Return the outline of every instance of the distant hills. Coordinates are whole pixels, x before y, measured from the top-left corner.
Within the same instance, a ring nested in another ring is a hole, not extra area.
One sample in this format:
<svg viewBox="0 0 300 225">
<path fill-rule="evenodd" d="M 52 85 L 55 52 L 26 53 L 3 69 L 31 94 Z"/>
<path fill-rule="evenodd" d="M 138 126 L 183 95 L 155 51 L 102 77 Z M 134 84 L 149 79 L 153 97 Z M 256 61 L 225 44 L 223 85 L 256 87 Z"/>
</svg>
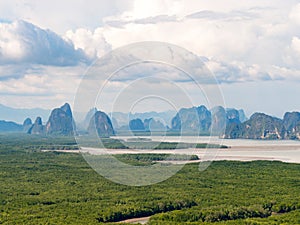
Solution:
<svg viewBox="0 0 300 225">
<path fill-rule="evenodd" d="M 11 121 L 13 121 L 17 123 L 22 123 L 24 120 L 24 118 L 35 118 L 39 116 L 45 119 L 49 117 L 51 110 L 41 109 L 42 108 L 24 109 L 19 109 L 10 107 L 0 104 L 0 120 Z"/>
<path fill-rule="evenodd" d="M 203 105 L 197 107 L 183 108 L 176 113 L 172 111 L 162 112 L 161 113 L 153 112 L 131 114 L 119 113 L 112 113 L 109 115 L 94 108 L 89 111 L 84 120 L 80 122 L 76 125 L 70 105 L 66 103 L 62 106 L 52 110 L 46 123 L 44 125 L 41 117 L 37 116 L 33 124 L 31 118 L 26 118 L 22 125 L 15 122 L 0 120 L 0 132 L 24 132 L 29 134 L 44 135 L 75 135 L 79 134 L 84 135 L 88 134 L 103 137 L 108 137 L 125 131 L 136 132 L 169 132 L 173 134 L 204 135 L 217 135 L 223 138 L 234 139 L 238 138 L 249 139 L 285 139 L 300 140 L 300 112 L 289 112 L 285 113 L 284 118 L 280 119 L 263 113 L 254 113 L 248 120 L 243 110 L 231 108 L 226 109 L 222 106 L 218 106 L 209 110 Z"/>
<path fill-rule="evenodd" d="M 117 129 L 122 127 L 123 126 L 127 126 L 129 125 L 129 121 L 135 119 L 140 119 L 143 121 L 147 119 L 153 118 L 154 119 L 160 118 L 161 122 L 165 122 L 163 123 L 167 126 L 170 126 L 172 118 L 176 115 L 176 111 L 168 110 L 170 111 L 161 112 L 157 112 L 151 111 L 153 112 L 135 113 L 130 113 L 114 112 L 109 115 L 112 119 L 112 122 L 115 128 Z"/>
<path fill-rule="evenodd" d="M 14 122 L 10 121 L 8 121 L 0 120 L 0 132 L 19 132 L 23 131 L 23 126 Z"/>
</svg>

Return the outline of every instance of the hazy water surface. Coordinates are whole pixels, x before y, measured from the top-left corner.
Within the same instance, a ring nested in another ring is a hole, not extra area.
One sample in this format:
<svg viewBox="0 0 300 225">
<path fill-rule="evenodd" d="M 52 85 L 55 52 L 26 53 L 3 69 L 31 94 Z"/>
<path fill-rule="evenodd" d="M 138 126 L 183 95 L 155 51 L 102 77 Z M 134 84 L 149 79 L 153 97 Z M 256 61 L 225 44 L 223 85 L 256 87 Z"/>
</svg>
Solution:
<svg viewBox="0 0 300 225">
<path fill-rule="evenodd" d="M 200 158 L 210 160 L 238 160 L 242 161 L 261 160 L 278 160 L 288 162 L 300 163 L 300 141 L 286 140 L 259 140 L 237 139 L 220 139 L 217 137 L 200 136 L 202 137 L 186 136 L 154 136 L 150 137 L 146 137 L 152 139 L 152 141 L 183 142 L 194 143 L 210 143 L 221 144 L 226 145 L 230 147 L 229 149 L 187 149 L 165 150 L 151 150 L 147 152 L 168 153 L 191 154 L 197 154 Z M 118 150 L 115 154 L 122 153 L 137 153 L 137 150 Z M 123 136 L 121 137 L 115 137 L 125 140 L 133 137 L 129 136 Z M 141 152 L 145 152 L 145 150 L 141 150 Z"/>
</svg>

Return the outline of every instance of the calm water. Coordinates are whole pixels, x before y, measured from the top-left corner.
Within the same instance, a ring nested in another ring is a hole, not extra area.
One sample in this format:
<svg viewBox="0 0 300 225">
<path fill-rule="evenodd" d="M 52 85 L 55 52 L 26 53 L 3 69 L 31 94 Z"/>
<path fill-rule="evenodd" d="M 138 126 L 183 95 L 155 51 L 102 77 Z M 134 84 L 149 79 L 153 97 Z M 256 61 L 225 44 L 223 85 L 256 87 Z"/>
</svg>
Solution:
<svg viewBox="0 0 300 225">
<path fill-rule="evenodd" d="M 153 150 L 148 152 L 170 153 L 187 154 L 197 154 L 201 159 L 212 160 L 238 160 L 242 161 L 261 160 L 278 160 L 286 162 L 300 163 L 300 141 L 284 140 L 256 140 L 234 139 L 220 139 L 217 137 L 212 137 L 176 136 L 168 136 L 164 137 L 160 136 L 153 136 L 148 138 L 150 138 L 154 141 L 180 142 L 199 143 L 210 143 L 221 144 L 226 145 L 231 147 L 228 149 L 222 149 L 218 150 L 214 149 L 187 149 L 165 150 Z M 133 137 L 127 137 L 123 136 L 121 137 L 115 137 L 125 140 Z M 132 153 L 129 149 L 128 153 Z M 145 153 L 145 150 L 141 151 Z M 134 153 L 138 153 L 135 150 Z"/>
<path fill-rule="evenodd" d="M 299 145 L 300 147 L 300 141 L 288 140 L 261 140 L 239 139 L 221 139 L 215 136 L 202 136 L 198 137 L 192 136 L 152 136 L 150 137 L 146 137 L 144 138 L 149 138 L 153 141 L 157 141 L 178 142 L 199 143 L 214 143 L 218 144 L 221 143 L 225 145 L 232 146 L 278 146 L 278 145 L 282 146 Z M 132 136 L 117 136 L 113 138 L 126 140 L 134 137 Z"/>
</svg>

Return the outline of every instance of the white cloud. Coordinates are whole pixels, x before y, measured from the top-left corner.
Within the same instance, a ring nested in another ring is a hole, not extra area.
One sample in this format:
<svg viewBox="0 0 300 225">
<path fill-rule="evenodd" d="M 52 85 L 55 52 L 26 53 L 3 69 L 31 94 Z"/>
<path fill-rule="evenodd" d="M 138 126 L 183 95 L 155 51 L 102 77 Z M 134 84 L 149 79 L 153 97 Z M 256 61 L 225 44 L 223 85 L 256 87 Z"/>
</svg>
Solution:
<svg viewBox="0 0 300 225">
<path fill-rule="evenodd" d="M 0 64 L 19 63 L 28 63 L 48 65 L 57 65 L 62 66 L 75 65 L 82 61 L 86 61 L 84 53 L 80 50 L 75 50 L 73 44 L 64 40 L 60 36 L 49 30 L 45 30 L 24 21 L 16 21 L 12 23 L 0 23 Z"/>
<path fill-rule="evenodd" d="M 272 77 L 277 78 L 277 80 L 285 80 L 291 82 L 299 82 L 300 74 L 300 68 L 296 69 L 293 69 L 286 67 L 273 66 L 269 68 L 270 73 Z"/>
<path fill-rule="evenodd" d="M 0 12 L 1 18 L 12 21 L 17 20 L 25 20 L 44 28 L 48 28 L 62 35 L 66 30 L 75 29 L 79 27 L 84 27 L 92 29 L 102 25 L 102 19 L 105 17 L 121 13 L 132 6 L 132 0 L 91 0 L 87 1 L 83 0 L 63 0 L 65 1 L 57 0 L 46 1 L 28 0 L 11 0 L 9 1 L 0 1 Z"/>
<path fill-rule="evenodd" d="M 300 38 L 296 37 L 293 37 L 291 46 L 294 51 L 299 54 L 300 54 Z"/>
<path fill-rule="evenodd" d="M 130 43 L 144 41 L 162 41 L 169 42 L 183 47 L 201 56 L 205 56 L 222 63 L 224 73 L 217 72 L 220 76 L 222 82 L 231 82 L 240 81 L 277 79 L 277 76 L 272 76 L 268 70 L 273 65 L 284 67 L 291 66 L 291 61 L 295 61 L 296 54 L 286 51 L 287 48 L 295 49 L 295 38 L 291 45 L 291 38 L 298 36 L 300 31 L 296 25 L 291 22 L 296 6 L 296 1 L 291 0 L 284 3 L 280 1 L 271 2 L 267 1 L 262 1 L 240 2 L 235 4 L 214 2 L 189 1 L 189 4 L 183 1 L 153 1 L 155 2 L 134 1 L 133 7 L 119 15 L 106 18 L 107 26 L 100 28 L 105 40 L 111 44 L 113 49 Z M 294 62 L 292 66 L 296 66 Z"/>
<path fill-rule="evenodd" d="M 23 47 L 21 41 L 16 38 L 15 31 L 17 27 L 17 23 L 11 24 L 2 23 L 0 26 L 1 37 L 0 41 L 1 57 L 1 61 L 5 61 L 4 56 L 8 59 L 12 59 L 19 60 L 24 57 L 25 53 L 24 45 Z"/>
<path fill-rule="evenodd" d="M 300 25 L 300 3 L 299 3 L 293 7 L 289 15 L 289 16 L 291 20 L 299 25 Z"/>
<path fill-rule="evenodd" d="M 259 23 L 258 19 L 254 19 L 250 21 L 232 21 L 224 20 L 217 21 L 206 19 L 187 19 L 163 21 L 163 22 L 142 24 L 138 23 L 133 20 L 120 20 L 124 22 L 123 27 L 104 27 L 102 32 L 105 38 L 112 46 L 114 48 L 134 42 L 150 40 L 170 42 L 186 48 L 200 55 L 203 55 L 207 57 L 217 57 L 221 60 L 237 60 L 245 56 L 248 52 L 256 46 L 259 36 L 258 32 L 259 32 L 263 29 L 256 23 Z"/>
<path fill-rule="evenodd" d="M 111 46 L 107 43 L 102 33 L 102 29 L 100 28 L 97 29 L 93 32 L 89 30 L 81 28 L 74 31 L 70 30 L 66 32 L 65 38 L 68 40 L 72 41 L 73 44 L 74 42 L 75 49 L 82 49 L 86 54 L 89 58 L 94 59 L 94 58 L 103 56 L 106 53 L 111 50 Z"/>
<path fill-rule="evenodd" d="M 241 82 L 258 81 L 263 80 L 261 81 L 272 80 L 272 79 L 276 80 L 277 78 L 273 77 L 272 78 L 268 72 L 267 72 L 257 64 L 249 65 L 246 64 L 241 62 L 233 62 L 230 64 L 218 61 L 212 60 L 206 62 L 206 64 L 210 70 L 214 73 L 219 83 L 230 83 Z"/>
<path fill-rule="evenodd" d="M 286 64 L 286 66 L 282 65 L 280 66 L 283 67 L 288 67 L 296 70 L 300 70 L 300 38 L 296 37 L 298 36 L 293 36 L 291 39 L 290 44 L 283 50 L 285 50 L 284 55 L 284 61 Z M 279 66 L 278 64 L 277 66 Z"/>
<path fill-rule="evenodd" d="M 85 66 L 60 67 L 48 66 L 34 65 L 30 68 L 23 68 L 22 73 L 17 76 L 3 79 L 2 80 L 0 75 L 0 103 L 8 105 L 18 107 L 26 105 L 34 107 L 52 108 L 66 101 L 72 103 L 82 76 L 86 70 Z M 10 66 L 5 66 L 5 69 L 11 69 L 8 67 L 15 67 L 12 65 Z M 0 71 L 4 69 L 0 65 Z M 16 99 L 13 102 L 12 99 Z"/>
<path fill-rule="evenodd" d="M 124 20 L 139 19 L 148 18 L 160 15 L 168 15 L 168 16 L 177 14 L 181 11 L 183 6 L 183 2 L 179 0 L 154 0 L 150 1 L 144 0 L 138 0 L 134 1 L 133 6 L 130 10 L 126 11 L 119 16 L 119 18 Z"/>
<path fill-rule="evenodd" d="M 210 1 L 198 0 L 156 0 L 152 1 L 142 0 L 125 1 L 121 0 L 92 0 L 88 2 L 81 0 L 52 1 L 48 2 L 32 0 L 19 1 L 12 0 L 0 2 L 0 83 L 1 91 L 0 102 L 7 103 L 35 105 L 43 104 L 52 106 L 59 105 L 63 99 L 72 99 L 80 77 L 89 62 L 96 57 L 100 57 L 110 50 L 131 43 L 145 41 L 166 41 L 185 48 L 201 56 L 206 57 L 205 62 L 221 83 L 228 84 L 247 82 L 252 84 L 258 81 L 300 81 L 300 16 L 300 3 L 296 0 L 289 0 L 285 1 L 277 0 L 272 1 L 266 0 L 240 1 L 231 0 L 225 1 L 214 0 Z M 168 75 L 185 85 L 190 85 L 177 78 L 179 74 L 169 73 Z M 115 81 L 110 90 L 117 90 L 122 86 L 120 82 Z M 6 21 L 23 19 L 39 26 L 21 21 L 11 23 Z M 161 76 L 166 76 L 169 71 L 161 71 Z M 136 76 L 139 77 L 139 71 L 135 71 Z M 31 99 L 30 95 L 39 95 Z M 13 101 L 17 95 L 19 101 Z M 81 61 L 88 62 L 82 66 Z M 138 90 L 143 92 L 143 87 Z M 52 29 L 47 30 L 39 27 Z"/>
</svg>

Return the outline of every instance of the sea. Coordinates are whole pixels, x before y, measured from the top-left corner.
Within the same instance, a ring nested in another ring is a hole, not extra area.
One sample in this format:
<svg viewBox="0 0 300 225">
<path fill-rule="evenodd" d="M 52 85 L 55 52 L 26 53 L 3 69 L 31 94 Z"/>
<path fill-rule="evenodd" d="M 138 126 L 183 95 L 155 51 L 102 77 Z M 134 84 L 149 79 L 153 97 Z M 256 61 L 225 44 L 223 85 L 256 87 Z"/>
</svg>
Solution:
<svg viewBox="0 0 300 225">
<path fill-rule="evenodd" d="M 149 152 L 154 153 L 165 153 L 188 154 L 195 154 L 201 158 L 199 159 L 215 161 L 220 160 L 230 160 L 247 161 L 260 160 L 279 161 L 291 163 L 300 163 L 300 141 L 294 140 L 261 140 L 239 139 L 222 139 L 218 137 L 214 136 L 198 136 L 200 137 L 192 136 L 152 136 L 146 137 L 153 141 L 164 142 L 175 142 L 198 143 L 206 143 L 224 145 L 228 146 L 228 148 L 214 149 L 187 149 L 165 150 L 153 150 Z M 133 138 L 132 136 L 117 136 L 113 138 L 116 138 L 125 140 Z M 140 152 L 145 152 L 145 149 Z M 135 150 L 134 153 L 138 153 Z"/>
</svg>

